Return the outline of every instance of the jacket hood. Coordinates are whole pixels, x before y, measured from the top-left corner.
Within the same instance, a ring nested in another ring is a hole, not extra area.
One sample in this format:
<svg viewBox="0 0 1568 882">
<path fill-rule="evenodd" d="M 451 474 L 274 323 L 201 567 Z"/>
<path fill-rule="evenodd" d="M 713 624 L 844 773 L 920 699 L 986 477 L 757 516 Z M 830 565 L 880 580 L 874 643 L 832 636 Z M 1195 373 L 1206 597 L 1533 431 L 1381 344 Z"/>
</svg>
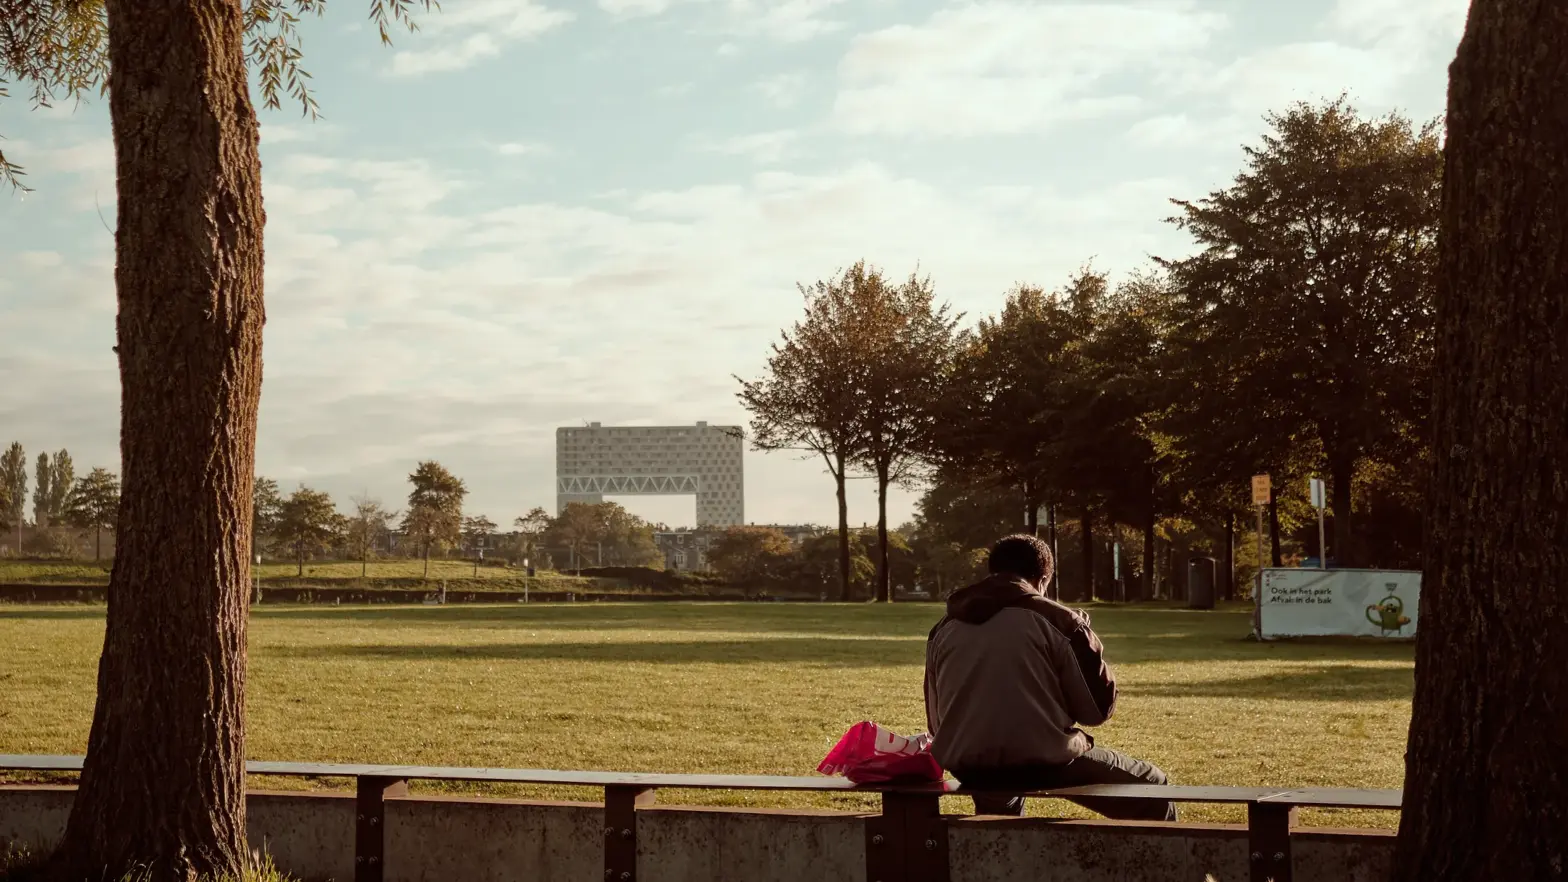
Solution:
<svg viewBox="0 0 1568 882">
<path fill-rule="evenodd" d="M 947 603 L 947 617 L 970 624 L 983 624 L 1003 609 L 1016 604 L 1027 597 L 1040 597 L 1039 592 L 1021 578 L 1008 575 L 991 575 L 981 581 L 953 593 Z"/>
</svg>

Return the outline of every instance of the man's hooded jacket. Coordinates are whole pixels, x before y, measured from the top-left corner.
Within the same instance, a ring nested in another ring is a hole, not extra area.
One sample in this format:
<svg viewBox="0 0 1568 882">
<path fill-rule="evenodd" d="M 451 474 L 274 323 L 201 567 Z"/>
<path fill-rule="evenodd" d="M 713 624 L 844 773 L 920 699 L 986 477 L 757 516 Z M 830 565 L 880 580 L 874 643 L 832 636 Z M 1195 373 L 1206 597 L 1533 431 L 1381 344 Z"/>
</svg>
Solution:
<svg viewBox="0 0 1568 882">
<path fill-rule="evenodd" d="M 1094 741 L 1078 727 L 1101 725 L 1113 715 L 1117 691 L 1114 678 L 1103 659 L 1103 648 L 1086 615 L 1042 596 L 1025 579 L 995 574 L 950 596 L 945 617 L 931 630 L 927 645 L 925 691 L 929 731 L 934 737 L 933 754 L 942 766 L 962 778 L 962 771 L 1067 763 L 1089 750 Z"/>
</svg>

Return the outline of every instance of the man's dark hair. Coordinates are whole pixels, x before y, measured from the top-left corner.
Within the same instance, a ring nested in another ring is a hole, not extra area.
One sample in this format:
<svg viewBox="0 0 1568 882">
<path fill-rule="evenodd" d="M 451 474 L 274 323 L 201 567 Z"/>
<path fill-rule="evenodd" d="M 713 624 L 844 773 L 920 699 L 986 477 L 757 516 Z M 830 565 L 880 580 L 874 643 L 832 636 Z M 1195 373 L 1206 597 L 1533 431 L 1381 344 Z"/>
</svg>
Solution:
<svg viewBox="0 0 1568 882">
<path fill-rule="evenodd" d="M 1025 534 L 1014 534 L 999 540 L 991 549 L 988 558 L 988 571 L 993 574 L 1017 576 L 1036 584 L 1048 579 L 1054 574 L 1054 559 L 1048 545 L 1038 537 Z"/>
</svg>

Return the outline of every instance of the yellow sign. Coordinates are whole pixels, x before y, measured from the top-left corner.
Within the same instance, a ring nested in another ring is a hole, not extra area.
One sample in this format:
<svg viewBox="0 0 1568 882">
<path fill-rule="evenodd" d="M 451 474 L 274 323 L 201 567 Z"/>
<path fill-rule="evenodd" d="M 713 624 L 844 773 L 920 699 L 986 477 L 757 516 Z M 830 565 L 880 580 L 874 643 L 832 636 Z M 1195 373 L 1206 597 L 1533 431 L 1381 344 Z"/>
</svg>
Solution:
<svg viewBox="0 0 1568 882">
<path fill-rule="evenodd" d="M 1269 475 L 1265 474 L 1252 477 L 1252 494 L 1253 504 L 1261 506 L 1269 504 L 1271 492 L 1271 481 Z"/>
</svg>

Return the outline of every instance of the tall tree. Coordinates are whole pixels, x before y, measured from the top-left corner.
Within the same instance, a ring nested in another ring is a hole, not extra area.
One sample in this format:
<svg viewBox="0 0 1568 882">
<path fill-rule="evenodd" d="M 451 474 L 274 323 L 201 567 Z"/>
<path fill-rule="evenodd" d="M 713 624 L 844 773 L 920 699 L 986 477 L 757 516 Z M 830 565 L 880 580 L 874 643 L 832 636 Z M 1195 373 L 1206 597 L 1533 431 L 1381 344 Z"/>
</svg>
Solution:
<svg viewBox="0 0 1568 882">
<path fill-rule="evenodd" d="M 120 499 L 120 486 L 117 476 L 103 468 L 94 468 L 84 477 L 77 481 L 67 501 L 66 518 L 74 527 L 94 530 L 95 546 L 95 560 L 101 560 L 101 540 L 103 529 L 114 530 Z"/>
<path fill-rule="evenodd" d="M 275 533 L 277 540 L 292 551 L 297 563 L 297 575 L 303 576 L 303 565 L 306 558 L 328 548 L 343 535 L 347 521 L 337 510 L 329 494 L 301 486 L 283 502 Z"/>
<path fill-rule="evenodd" d="M 52 500 L 51 481 L 53 474 L 48 453 L 40 453 L 37 462 L 35 477 L 36 484 L 33 496 L 34 508 L 34 525 L 40 530 L 46 530 L 50 525 L 50 508 Z"/>
<path fill-rule="evenodd" d="M 878 500 L 877 599 L 882 603 L 892 601 L 887 497 L 890 486 L 917 478 L 930 460 L 938 407 L 952 365 L 956 327 L 960 318 L 944 303 L 938 303 L 930 279 L 912 275 L 900 285 L 867 285 L 835 292 L 832 300 L 838 327 L 855 328 L 852 349 L 856 362 L 854 459 L 870 471 L 876 482 Z"/>
<path fill-rule="evenodd" d="M 258 476 L 254 480 L 252 495 L 252 512 L 253 556 L 261 554 L 276 532 L 281 515 L 284 500 L 278 484 L 274 479 Z"/>
<path fill-rule="evenodd" d="M 473 556 L 474 562 L 474 573 L 477 578 L 479 561 L 483 554 L 483 549 L 494 534 L 496 529 L 496 524 L 484 514 L 465 518 L 463 522 L 462 531 L 466 547 Z"/>
<path fill-rule="evenodd" d="M 1568 6 L 1546 0 L 1474 0 L 1450 75 L 1437 297 L 1438 351 L 1431 443 L 1434 474 L 1429 491 L 1413 711 L 1406 757 L 1405 799 L 1392 875 L 1403 882 L 1458 882 L 1472 880 L 1563 880 L 1568 873 L 1568 642 L 1568 468 L 1568 229 L 1568 36 Z"/>
<path fill-rule="evenodd" d="M 567 503 L 556 518 L 552 519 L 545 540 L 550 547 L 563 550 L 571 568 L 575 569 L 581 566 L 581 555 L 584 548 L 590 547 L 603 540 L 604 530 L 603 520 L 593 503 Z"/>
<path fill-rule="evenodd" d="M 838 515 L 838 578 L 841 601 L 849 601 L 853 576 L 847 494 L 848 470 L 856 445 L 857 391 L 862 381 L 856 373 L 862 363 L 857 350 L 856 327 L 844 324 L 845 312 L 836 306 L 857 293 L 883 289 L 882 275 L 861 261 L 829 279 L 798 287 L 805 300 L 804 315 L 773 344 L 764 377 L 756 381 L 742 381 L 738 398 L 751 415 L 751 443 L 756 450 L 802 450 L 809 456 L 821 456 L 835 483 Z"/>
<path fill-rule="evenodd" d="M 355 512 L 348 520 L 345 527 L 347 540 L 351 550 L 362 563 L 362 579 L 368 575 L 368 560 L 381 540 L 391 530 L 391 524 L 397 519 L 397 513 L 387 511 L 379 500 L 366 496 L 354 498 Z"/>
<path fill-rule="evenodd" d="M 21 535 L 25 514 L 28 481 L 26 454 L 20 442 L 13 442 L 0 457 L 0 494 L 7 502 L 6 520 L 16 530 L 16 552 L 20 555 L 22 543 Z"/>
<path fill-rule="evenodd" d="M 708 550 L 705 555 L 710 568 L 732 584 L 753 588 L 762 587 L 779 580 L 785 576 L 795 549 L 788 536 L 775 528 L 748 526 L 730 528 L 722 533 Z"/>
<path fill-rule="evenodd" d="M 1343 97 L 1317 106 L 1301 104 L 1267 118 L 1273 131 L 1246 152 L 1246 166 L 1230 187 L 1197 201 L 1174 200 L 1181 213 L 1172 221 L 1192 234 L 1202 251 L 1189 258 L 1165 262 L 1176 284 L 1186 358 L 1193 364 L 1199 425 L 1216 429 L 1237 422 L 1229 431 L 1194 431 L 1188 438 L 1206 439 L 1242 471 L 1278 471 L 1288 451 L 1310 445 L 1319 449 L 1331 476 L 1335 546 L 1341 565 L 1355 565 L 1352 482 L 1361 461 L 1404 446 L 1426 417 L 1432 346 L 1432 278 L 1443 161 L 1436 122 L 1417 128 L 1400 115 L 1367 120 Z M 1224 441 L 1237 431 L 1253 433 L 1256 443 L 1250 451 Z M 1246 462 L 1247 453 L 1269 460 Z"/>
<path fill-rule="evenodd" d="M 1064 320 L 1059 302 L 1039 287 L 1020 285 L 1009 293 L 999 315 L 981 319 L 974 331 L 959 338 L 951 381 L 938 406 L 940 416 L 934 441 L 951 478 L 961 476 L 968 482 L 987 482 L 1013 492 L 1012 514 L 1022 514 L 1026 531 L 1038 530 L 1037 511 L 1060 495 L 1052 479 L 1053 451 L 1060 442 L 1063 429 L 1061 414 L 1067 379 L 1064 361 L 1074 334 L 1071 322 Z M 1018 523 L 1017 517 L 1008 518 L 1008 526 Z"/>
<path fill-rule="evenodd" d="M 323 9 L 317 0 L 0 0 L 0 79 L 29 87 L 38 103 L 107 86 L 116 163 L 117 215 L 115 272 L 121 393 L 122 509 L 95 709 L 82 776 L 56 862 L 69 876 L 114 877 L 135 866 L 153 882 L 201 874 L 238 875 L 246 861 L 244 795 L 244 677 L 255 429 L 261 378 L 263 223 L 257 120 L 249 92 L 253 71 L 266 104 L 276 106 L 285 91 L 314 111 L 299 62 L 297 15 Z M 388 23 L 429 0 L 372 0 L 385 40 Z M 0 176 L 16 182 L 17 166 L 0 156 Z M 158 708 L 158 725 L 148 725 L 148 708 Z"/>
<path fill-rule="evenodd" d="M 523 551 L 529 566 L 536 562 L 536 548 L 550 526 L 551 519 L 547 511 L 541 507 L 534 507 L 526 515 L 516 518 L 513 523 L 524 541 Z"/>
<path fill-rule="evenodd" d="M 62 449 L 54 455 L 51 463 L 50 490 L 48 510 L 51 522 L 66 522 L 69 497 L 76 484 L 76 478 L 73 462 L 67 450 Z"/>
<path fill-rule="evenodd" d="M 653 526 L 613 502 L 596 503 L 569 503 L 558 517 L 551 521 L 543 540 L 546 545 L 563 551 L 574 568 L 581 568 L 591 552 L 596 564 L 625 565 L 647 565 L 659 559 L 660 555 L 653 541 Z"/>
<path fill-rule="evenodd" d="M 462 505 L 467 493 L 466 484 L 436 461 L 421 461 L 408 479 L 412 486 L 402 524 L 403 532 L 415 542 L 425 563 L 424 575 L 428 578 L 430 556 L 434 550 L 447 548 L 460 540 L 462 528 Z"/>
</svg>

